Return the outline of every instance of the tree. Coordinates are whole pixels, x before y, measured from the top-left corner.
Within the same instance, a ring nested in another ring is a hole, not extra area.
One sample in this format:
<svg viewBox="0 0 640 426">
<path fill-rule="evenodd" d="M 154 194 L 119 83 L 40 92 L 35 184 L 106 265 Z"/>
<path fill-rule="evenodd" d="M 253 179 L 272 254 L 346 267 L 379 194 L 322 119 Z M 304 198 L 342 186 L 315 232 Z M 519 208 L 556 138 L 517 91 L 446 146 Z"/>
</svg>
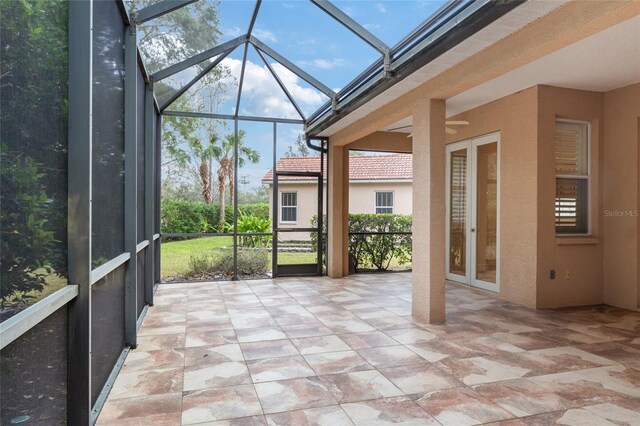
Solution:
<svg viewBox="0 0 640 426">
<path fill-rule="evenodd" d="M 297 136 L 297 137 L 295 142 L 287 148 L 287 150 L 284 155 L 286 157 L 305 157 L 316 156 L 320 154 L 316 151 L 310 150 L 306 143 L 306 141 L 302 133 Z"/>
<path fill-rule="evenodd" d="M 200 122 L 196 118 L 180 116 L 166 116 L 164 124 L 162 147 L 165 160 L 162 165 L 168 172 L 169 179 L 174 179 L 178 182 L 183 179 L 185 169 L 194 164 L 197 169 L 196 175 L 201 185 L 201 194 L 205 203 L 212 204 L 212 194 L 208 161 L 213 158 L 213 149 L 218 140 L 218 136 L 214 129 L 207 131 L 200 126 Z M 186 100 L 178 99 L 179 104 L 186 103 Z"/>
<path fill-rule="evenodd" d="M 217 171 L 219 199 L 220 205 L 220 227 L 224 226 L 225 220 L 225 199 L 227 180 L 230 191 L 230 202 L 232 206 L 234 202 L 234 195 L 235 149 L 235 134 L 231 133 L 226 135 L 219 143 L 212 147 L 212 154 L 219 166 Z M 242 167 L 248 161 L 255 164 L 260 160 L 260 154 L 255 150 L 245 145 L 244 139 L 246 134 L 244 130 L 238 131 L 238 164 Z"/>
<path fill-rule="evenodd" d="M 0 243 L 0 287 L 2 300 L 27 300 L 47 285 L 47 275 L 56 275 L 63 278 L 67 275 L 67 151 L 68 35 L 68 3 L 42 0 L 28 1 L 0 1 L 0 38 L 2 45 L 0 56 L 0 175 Z"/>
<path fill-rule="evenodd" d="M 139 26 L 140 35 L 138 43 L 143 54 L 147 68 L 152 72 L 159 70 L 193 56 L 217 45 L 221 34 L 219 30 L 218 1 L 199 1 L 171 12 Z M 163 121 L 162 151 L 164 187 L 185 187 L 185 175 L 200 183 L 202 198 L 209 205 L 212 201 L 209 162 L 212 158 L 211 147 L 219 138 L 214 120 L 207 120 L 204 125 L 202 120 L 190 117 L 167 117 Z M 177 110 L 185 111 L 214 112 L 221 103 L 225 94 L 235 86 L 235 81 L 228 67 L 219 64 L 172 104 Z M 170 84 L 167 79 L 155 84 L 154 90 L 160 103 L 166 102 L 177 89 Z M 158 0 L 130 0 L 130 12 L 152 5 Z M 194 66 L 195 71 L 199 72 L 209 64 L 210 59 Z M 181 191 L 169 191 L 168 193 L 177 194 Z"/>
<path fill-rule="evenodd" d="M 137 42 L 143 53 L 146 64 L 151 73 L 181 61 L 213 47 L 218 44 L 220 35 L 219 24 L 218 1 L 199 1 L 173 11 L 139 26 L 140 35 Z M 155 4 L 158 0 L 128 0 L 130 12 Z"/>
</svg>

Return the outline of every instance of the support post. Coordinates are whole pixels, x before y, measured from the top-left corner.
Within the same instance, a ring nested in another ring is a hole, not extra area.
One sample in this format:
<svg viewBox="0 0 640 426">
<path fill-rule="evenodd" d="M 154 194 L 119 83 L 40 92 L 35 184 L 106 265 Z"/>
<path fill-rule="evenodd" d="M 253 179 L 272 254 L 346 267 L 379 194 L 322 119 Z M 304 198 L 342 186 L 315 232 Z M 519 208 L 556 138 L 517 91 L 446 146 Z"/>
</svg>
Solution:
<svg viewBox="0 0 640 426">
<path fill-rule="evenodd" d="M 145 302 L 150 305 L 153 305 L 153 291 L 155 280 L 155 269 L 154 265 L 155 247 L 154 235 L 155 217 L 155 140 L 156 131 L 155 130 L 154 103 L 153 84 L 147 84 L 145 88 L 145 198 L 145 239 L 149 241 L 149 244 L 145 251 Z"/>
<path fill-rule="evenodd" d="M 278 234 L 276 230 L 278 227 L 279 214 L 278 209 L 279 200 L 278 199 L 278 188 L 276 172 L 277 158 L 277 123 L 273 122 L 273 146 L 272 153 L 273 151 L 272 166 L 272 206 L 271 204 L 272 210 L 272 277 L 277 277 L 278 246 Z"/>
<path fill-rule="evenodd" d="M 125 28 L 125 84 L 124 91 L 125 113 L 124 123 L 125 143 L 125 168 L 124 233 L 125 251 L 129 252 L 131 257 L 126 266 L 125 285 L 125 344 L 133 348 L 137 345 L 136 337 L 137 331 L 137 201 L 137 112 L 138 105 L 137 98 L 137 63 L 136 28 L 134 24 Z"/>
<path fill-rule="evenodd" d="M 334 146 L 329 143 L 328 154 L 329 158 L 328 165 L 329 170 L 328 175 L 328 264 L 328 275 L 332 278 L 340 278 L 349 274 L 348 241 L 349 183 L 349 150 L 342 146 Z"/>
<path fill-rule="evenodd" d="M 68 304 L 68 339 L 67 408 L 68 424 L 75 425 L 90 424 L 92 403 L 91 398 L 91 238 L 92 144 L 92 83 L 93 3 L 89 1 L 74 1 L 69 3 L 69 66 L 68 187 L 68 284 L 78 285 L 78 296 Z"/>
<path fill-rule="evenodd" d="M 234 256 L 234 274 L 232 278 L 234 280 L 238 280 L 238 234 L 237 230 L 238 212 L 238 202 L 237 198 L 238 190 L 238 178 L 239 156 L 239 139 L 238 120 L 236 117 L 234 120 L 234 161 L 233 178 L 234 182 L 233 199 L 233 208 L 234 216 L 233 221 L 234 227 L 233 232 L 234 250 L 233 248 Z M 238 102 L 238 106 L 240 101 L 240 95 L 239 93 Z M 246 46 L 245 51 L 246 53 Z"/>
<path fill-rule="evenodd" d="M 161 146 L 162 134 L 162 115 L 158 114 L 155 127 L 155 138 L 154 142 L 155 148 L 155 174 L 154 178 L 155 182 L 155 202 L 154 209 L 155 213 L 154 222 L 154 235 L 161 233 L 160 221 L 161 213 L 161 180 L 162 168 L 161 164 L 162 152 Z M 161 282 L 161 262 L 162 238 L 159 238 L 157 242 L 157 249 L 154 254 L 154 285 Z"/>
<path fill-rule="evenodd" d="M 445 104 L 444 100 L 424 99 L 415 103 L 413 113 L 413 239 L 412 262 L 412 314 L 418 321 L 428 323 L 441 323 L 445 321 L 445 162 Z"/>
</svg>

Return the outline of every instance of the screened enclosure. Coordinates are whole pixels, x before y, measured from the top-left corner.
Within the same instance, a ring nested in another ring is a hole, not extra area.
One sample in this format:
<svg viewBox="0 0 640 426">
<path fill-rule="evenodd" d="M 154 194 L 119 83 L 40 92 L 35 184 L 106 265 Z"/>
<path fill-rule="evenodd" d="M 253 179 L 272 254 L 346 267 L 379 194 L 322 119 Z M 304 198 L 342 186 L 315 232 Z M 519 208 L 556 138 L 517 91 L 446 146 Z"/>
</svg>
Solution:
<svg viewBox="0 0 640 426">
<path fill-rule="evenodd" d="M 334 122 L 431 59 L 419 55 L 433 45 L 442 51 L 453 43 L 445 32 L 456 28 L 464 36 L 516 6 L 466 1 L 435 2 L 435 12 L 421 23 L 418 16 L 403 17 L 415 30 L 401 40 L 396 33 L 379 38 L 329 1 L 295 2 L 315 15 L 307 30 L 355 38 L 363 50 L 350 52 L 359 65 L 350 82 L 325 70 L 326 81 L 314 76 L 270 46 L 270 36 L 260 26 L 268 15 L 278 26 L 297 17 L 295 9 L 279 15 L 274 2 L 219 2 L 214 0 L 48 1 L 0 1 L 2 47 L 0 81 L 1 244 L 0 369 L 0 424 L 93 424 L 128 351 L 137 347 L 137 331 L 160 281 L 211 280 L 323 274 L 326 269 L 328 140 L 319 134 Z M 305 158 L 304 167 L 291 167 L 290 158 Z M 308 199 L 295 186 L 312 188 Z M 381 198 L 381 209 L 392 202 Z"/>
</svg>

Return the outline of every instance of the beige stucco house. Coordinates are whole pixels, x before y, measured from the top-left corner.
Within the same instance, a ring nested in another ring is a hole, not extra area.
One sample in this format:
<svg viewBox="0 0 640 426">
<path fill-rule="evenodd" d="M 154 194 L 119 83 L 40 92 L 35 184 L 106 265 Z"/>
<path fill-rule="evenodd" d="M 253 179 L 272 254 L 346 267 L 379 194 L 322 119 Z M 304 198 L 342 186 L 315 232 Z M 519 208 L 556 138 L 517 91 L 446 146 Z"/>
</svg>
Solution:
<svg viewBox="0 0 640 426">
<path fill-rule="evenodd" d="M 379 213 L 412 214 L 412 155 L 404 153 L 395 154 L 365 155 L 350 155 L 349 160 L 349 207 L 351 213 Z M 284 176 L 278 177 L 278 192 L 279 196 L 278 213 L 278 228 L 306 228 L 310 227 L 312 217 L 317 214 L 318 178 L 306 176 Z M 276 165 L 276 170 L 280 172 L 295 172 L 320 171 L 320 156 L 313 157 L 286 157 L 279 160 Z M 273 171 L 269 170 L 261 181 L 269 187 L 270 216 L 273 217 Z M 309 233 L 300 232 L 280 233 L 280 239 L 286 241 L 305 241 L 309 239 Z M 326 191 L 326 180 L 322 185 Z"/>
<path fill-rule="evenodd" d="M 413 153 L 413 315 L 418 320 L 437 323 L 445 320 L 444 284 L 447 280 L 495 292 L 504 300 L 543 309 L 601 303 L 640 311 L 640 1 L 531 2 L 523 4 L 370 100 L 350 114 L 341 114 L 328 126 L 310 131 L 314 136 L 329 138 L 329 238 L 328 273 L 332 278 L 348 275 L 346 214 L 351 210 L 349 149 L 390 149 Z"/>
</svg>

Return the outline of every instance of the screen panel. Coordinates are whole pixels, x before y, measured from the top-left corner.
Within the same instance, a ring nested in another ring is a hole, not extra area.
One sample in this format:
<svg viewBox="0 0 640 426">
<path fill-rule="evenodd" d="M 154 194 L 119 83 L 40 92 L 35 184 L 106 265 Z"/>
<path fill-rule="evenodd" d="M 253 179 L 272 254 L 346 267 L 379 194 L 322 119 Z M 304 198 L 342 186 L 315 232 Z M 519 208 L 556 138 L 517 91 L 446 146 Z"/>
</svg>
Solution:
<svg viewBox="0 0 640 426">
<path fill-rule="evenodd" d="M 138 107 L 136 111 L 137 115 L 137 138 L 136 142 L 137 146 L 137 243 L 142 242 L 145 238 L 145 172 L 146 163 L 145 152 L 145 83 L 138 63 L 137 92 L 137 103 Z"/>
<path fill-rule="evenodd" d="M 115 1 L 100 1 L 94 3 L 93 56 L 93 80 L 94 118 L 93 122 L 92 207 L 92 266 L 95 268 L 124 252 L 124 52 L 123 47 L 125 30 L 120 11 Z"/>
<path fill-rule="evenodd" d="M 1 80 L 0 113 L 0 196 L 1 200 L 0 229 L 0 266 L 2 306 L 0 310 L 0 321 L 7 319 L 32 304 L 51 294 L 67 284 L 67 156 L 68 29 L 68 4 L 64 2 L 43 2 L 36 8 L 28 2 L 1 1 L 0 6 L 0 39 L 3 43 L 0 58 Z"/>
<path fill-rule="evenodd" d="M 65 424 L 67 417 L 67 311 L 66 306 L 61 308 L 9 345 L 0 351 L 0 424 Z"/>
<path fill-rule="evenodd" d="M 124 312 L 125 264 L 92 286 L 91 339 L 92 349 L 91 360 L 92 404 L 94 404 L 113 368 L 125 345 L 124 328 Z"/>
<path fill-rule="evenodd" d="M 145 266 L 145 256 L 147 248 L 145 248 L 137 254 L 137 267 L 138 265 L 137 274 L 137 316 L 139 317 L 145 305 L 145 272 L 146 274 Z"/>
</svg>

